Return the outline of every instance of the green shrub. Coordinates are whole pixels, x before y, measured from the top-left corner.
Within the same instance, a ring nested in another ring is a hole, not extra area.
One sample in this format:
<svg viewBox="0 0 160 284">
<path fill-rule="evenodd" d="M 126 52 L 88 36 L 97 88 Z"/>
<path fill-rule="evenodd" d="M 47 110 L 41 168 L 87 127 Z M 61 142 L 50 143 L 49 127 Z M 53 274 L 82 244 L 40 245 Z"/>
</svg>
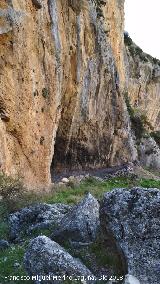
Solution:
<svg viewBox="0 0 160 284">
<path fill-rule="evenodd" d="M 156 58 L 152 57 L 152 59 L 153 63 L 159 65 L 160 67 L 160 60 Z"/>
<path fill-rule="evenodd" d="M 127 92 L 124 95 L 127 108 L 130 118 L 131 122 L 131 126 L 133 130 L 138 141 L 148 133 L 148 127 L 151 130 L 153 130 L 153 126 L 151 124 L 148 120 L 147 116 L 143 113 L 136 113 L 132 106 L 131 107 L 130 99 Z"/>
<path fill-rule="evenodd" d="M 142 54 L 143 52 L 143 51 L 140 47 L 136 46 L 135 49 L 135 54 L 138 55 Z"/>
<path fill-rule="evenodd" d="M 125 32 L 124 35 L 124 42 L 127 47 L 128 45 L 128 48 L 130 52 L 130 53 L 133 57 L 137 56 L 141 57 L 140 58 L 143 62 L 147 62 L 148 60 L 145 55 L 145 54 L 141 48 L 135 45 L 127 32 Z"/>
<path fill-rule="evenodd" d="M 1 171 L 0 176 L 0 195 L 4 201 L 6 205 L 8 211 L 11 212 L 15 211 L 17 208 L 17 201 L 20 197 L 21 198 L 23 192 L 25 191 L 21 179 L 17 177 L 18 178 L 13 178 L 4 174 Z"/>
<path fill-rule="evenodd" d="M 134 117 L 135 113 L 134 110 L 131 105 L 130 99 L 127 92 L 126 91 L 124 95 L 125 101 L 127 108 L 130 118 Z"/>
<path fill-rule="evenodd" d="M 153 131 L 155 132 L 151 132 L 151 137 L 153 137 L 159 147 L 160 147 L 160 131 Z"/>
<path fill-rule="evenodd" d="M 136 46 L 132 40 L 127 32 L 125 32 L 124 35 L 124 42 L 127 47 L 128 45 L 128 48 L 130 52 L 130 53 L 133 57 L 134 58 L 135 56 L 139 56 L 140 60 L 144 63 L 148 62 L 148 61 L 152 63 L 153 64 L 160 66 L 160 60 L 156 58 L 155 58 L 148 54 L 144 52 L 143 51 L 140 47 Z"/>
<path fill-rule="evenodd" d="M 145 132 L 145 128 L 142 120 L 141 117 L 137 116 L 135 116 L 131 118 L 132 130 L 133 128 L 136 137 L 138 141 L 144 136 Z"/>
<path fill-rule="evenodd" d="M 124 41 L 125 45 L 130 46 L 134 43 L 133 42 L 128 33 L 126 31 L 124 34 Z"/>
<path fill-rule="evenodd" d="M 22 188 L 23 187 L 22 184 L 21 180 L 19 178 L 15 178 L 15 179 L 11 177 L 6 175 L 1 172 L 0 175 L 0 195 L 4 198 L 9 198 L 13 196 L 18 193 L 19 193 L 19 192 Z"/>
</svg>

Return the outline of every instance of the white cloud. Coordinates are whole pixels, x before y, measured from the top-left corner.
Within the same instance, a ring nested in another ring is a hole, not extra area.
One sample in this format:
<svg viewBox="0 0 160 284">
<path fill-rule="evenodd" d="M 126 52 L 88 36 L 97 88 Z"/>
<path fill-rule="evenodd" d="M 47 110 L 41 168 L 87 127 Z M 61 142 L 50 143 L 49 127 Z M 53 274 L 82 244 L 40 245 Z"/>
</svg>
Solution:
<svg viewBox="0 0 160 284">
<path fill-rule="evenodd" d="M 143 50 L 151 55 L 160 59 L 160 0 L 126 0 L 125 3 L 125 30 L 129 32 L 129 34 L 135 43 L 140 46 Z"/>
</svg>

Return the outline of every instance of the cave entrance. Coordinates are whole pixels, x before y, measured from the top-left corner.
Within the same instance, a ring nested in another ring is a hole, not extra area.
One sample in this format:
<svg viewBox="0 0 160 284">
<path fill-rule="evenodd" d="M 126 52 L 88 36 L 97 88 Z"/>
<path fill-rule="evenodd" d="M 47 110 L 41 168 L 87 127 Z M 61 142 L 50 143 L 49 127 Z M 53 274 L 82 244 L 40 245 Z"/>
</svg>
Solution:
<svg viewBox="0 0 160 284">
<path fill-rule="evenodd" d="M 77 97 L 73 95 L 75 94 L 70 94 L 70 100 L 67 95 L 67 92 L 62 101 L 62 105 L 61 116 L 58 127 L 55 139 L 54 152 L 50 169 L 52 181 L 56 181 L 62 179 L 60 178 L 66 177 L 71 175 L 71 171 L 75 166 L 75 165 L 77 158 L 77 153 L 75 147 L 76 149 L 77 140 L 73 139 L 71 130 L 73 126 L 73 115 L 75 111 Z"/>
<path fill-rule="evenodd" d="M 83 146 L 80 141 L 81 137 L 74 137 L 71 135 L 69 130 L 64 134 L 64 128 L 60 128 L 63 126 L 59 126 L 55 142 L 54 153 L 50 169 L 52 181 L 58 181 L 62 179 L 64 177 L 68 177 L 74 175 L 74 176 L 84 174 L 89 170 L 89 154 L 88 149 Z M 93 160 L 95 159 L 93 156 Z"/>
<path fill-rule="evenodd" d="M 65 139 L 60 137 L 59 135 L 60 131 L 58 130 L 55 143 L 54 149 L 54 153 L 50 169 L 52 182 L 53 181 L 57 181 L 64 177 L 68 176 L 70 171 L 69 164 L 69 155 L 67 155 L 67 138 Z"/>
</svg>

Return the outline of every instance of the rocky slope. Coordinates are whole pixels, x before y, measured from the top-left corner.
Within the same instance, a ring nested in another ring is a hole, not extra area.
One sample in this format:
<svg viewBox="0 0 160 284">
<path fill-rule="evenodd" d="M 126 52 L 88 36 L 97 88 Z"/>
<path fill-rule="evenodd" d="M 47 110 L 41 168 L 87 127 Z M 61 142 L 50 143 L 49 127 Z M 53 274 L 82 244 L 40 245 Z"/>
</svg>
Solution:
<svg viewBox="0 0 160 284">
<path fill-rule="evenodd" d="M 137 178 L 129 167 L 124 170 L 119 170 L 114 173 L 103 172 L 103 177 L 80 176 L 74 179 L 65 179 L 66 185 L 55 185 L 51 192 L 46 194 L 26 193 L 18 195 L 9 191 L 10 187 L 5 188 L 8 194 L 0 197 L 0 282 L 4 283 L 13 274 L 20 278 L 28 275 L 34 279 L 28 283 L 40 283 L 40 279 L 43 275 L 42 283 L 73 283 L 78 278 L 81 283 L 97 283 L 102 282 L 107 284 L 111 283 L 136 284 L 159 284 L 159 277 L 160 221 L 159 217 L 160 209 L 160 181 L 156 180 Z M 4 186 L 0 178 L 0 189 Z M 21 283 L 21 280 L 16 279 L 17 283 Z"/>
<path fill-rule="evenodd" d="M 117 188 L 110 192 L 105 193 L 99 203 L 91 194 L 87 194 L 77 205 L 70 207 L 64 204 L 38 204 L 24 208 L 9 216 L 10 238 L 10 245 L 5 240 L 1 240 L 0 246 L 3 246 L 3 251 L 7 249 L 6 245 L 13 246 L 13 242 L 18 243 L 20 247 L 26 240 L 26 235 L 31 240 L 27 248 L 24 257 L 24 266 L 29 276 L 33 279 L 33 283 L 40 283 L 39 279 L 43 276 L 41 283 L 65 283 L 64 276 L 67 283 L 74 283 L 74 280 L 81 279 L 80 283 L 99 283 L 104 279 L 103 283 L 144 284 L 159 284 L 159 250 L 160 224 L 159 215 L 160 193 L 159 189 L 136 187 L 132 188 Z M 46 228 L 50 229 L 48 233 L 49 238 L 42 235 Z M 36 230 L 38 235 L 36 238 L 33 237 Z"/>
<path fill-rule="evenodd" d="M 129 117 L 124 97 L 128 77 L 128 88 L 133 105 L 139 94 L 139 81 L 131 80 L 132 74 L 126 73 L 126 56 L 124 52 L 124 0 L 107 0 L 103 1 L 97 0 L 43 0 L 9 1 L 2 0 L 0 4 L 0 128 L 0 169 L 11 176 L 20 175 L 28 186 L 42 188 L 50 183 L 51 172 L 56 173 L 67 170 L 104 167 L 123 164 L 137 159 L 137 153 L 132 136 Z M 153 67 L 153 71 L 148 85 L 147 99 L 143 97 L 140 104 L 141 108 L 146 109 L 149 120 L 153 122 L 154 129 L 158 130 L 159 124 L 159 86 L 157 69 Z M 143 81 L 147 76 L 143 69 L 147 69 L 147 65 L 142 65 Z M 132 64 L 132 58 L 129 54 L 128 65 L 129 71 Z M 141 89 L 142 95 L 146 84 Z M 153 109 L 156 103 L 156 111 Z"/>
</svg>

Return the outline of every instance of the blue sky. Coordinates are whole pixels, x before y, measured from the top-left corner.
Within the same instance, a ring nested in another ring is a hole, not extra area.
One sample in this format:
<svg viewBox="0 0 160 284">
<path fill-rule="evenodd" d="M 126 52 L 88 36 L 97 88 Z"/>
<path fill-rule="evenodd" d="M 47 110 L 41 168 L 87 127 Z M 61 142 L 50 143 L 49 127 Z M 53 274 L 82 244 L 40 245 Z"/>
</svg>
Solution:
<svg viewBox="0 0 160 284">
<path fill-rule="evenodd" d="M 135 43 L 140 46 L 143 50 L 151 55 L 160 59 L 160 0 L 125 0 L 125 30 L 129 32 L 129 34 Z"/>
</svg>

